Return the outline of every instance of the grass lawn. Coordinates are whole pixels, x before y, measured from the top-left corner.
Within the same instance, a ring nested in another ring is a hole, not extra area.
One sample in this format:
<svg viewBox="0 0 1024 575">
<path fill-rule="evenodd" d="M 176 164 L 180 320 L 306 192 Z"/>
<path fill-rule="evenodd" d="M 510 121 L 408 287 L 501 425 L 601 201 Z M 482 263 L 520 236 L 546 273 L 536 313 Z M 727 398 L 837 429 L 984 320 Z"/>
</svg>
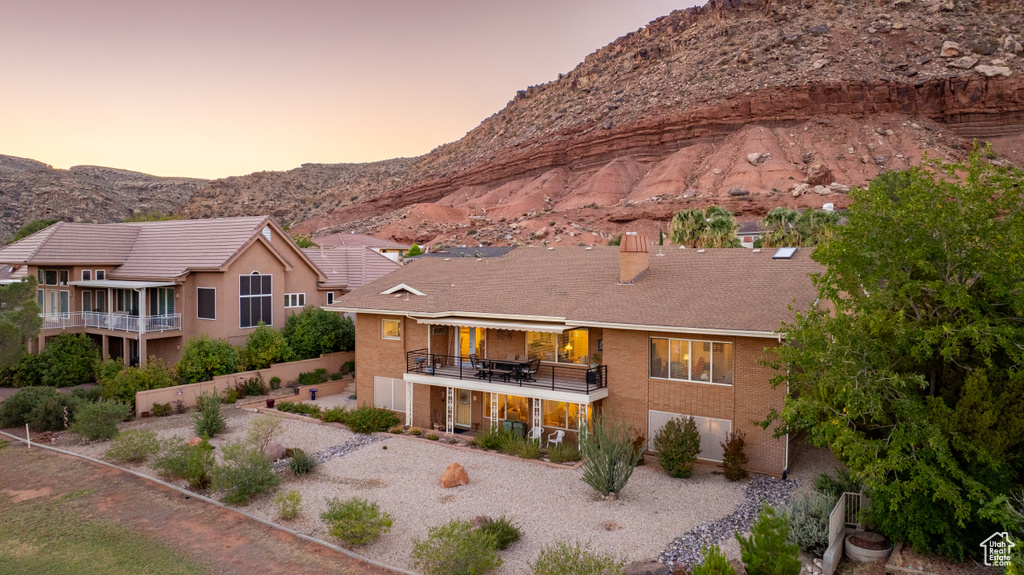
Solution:
<svg viewBox="0 0 1024 575">
<path fill-rule="evenodd" d="M 145 537 L 108 520 L 88 518 L 89 509 L 76 501 L 90 491 L 71 492 L 56 499 L 42 497 L 14 503 L 10 497 L 0 494 L 0 575 L 76 575 L 133 573 L 138 574 L 196 574 L 211 573 L 208 569 L 172 551 L 158 541 Z"/>
</svg>

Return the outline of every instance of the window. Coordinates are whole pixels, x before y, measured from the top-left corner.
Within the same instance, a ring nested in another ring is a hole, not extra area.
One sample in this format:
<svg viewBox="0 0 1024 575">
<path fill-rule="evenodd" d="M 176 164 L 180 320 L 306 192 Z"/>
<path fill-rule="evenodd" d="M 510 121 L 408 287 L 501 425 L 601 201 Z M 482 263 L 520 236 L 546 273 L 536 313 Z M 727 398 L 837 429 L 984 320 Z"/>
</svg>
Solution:
<svg viewBox="0 0 1024 575">
<path fill-rule="evenodd" d="M 530 419 L 530 402 L 529 398 L 518 396 L 500 394 L 496 394 L 498 401 L 498 420 L 511 420 L 532 423 Z M 491 416 L 491 409 L 492 393 L 483 393 L 483 412 L 484 419 L 490 420 Z"/>
<path fill-rule="evenodd" d="M 727 420 L 694 416 L 694 421 L 700 434 L 700 450 L 699 459 L 715 461 L 721 461 L 723 457 L 723 449 L 722 444 L 727 440 L 727 435 L 731 430 L 731 421 Z M 655 436 L 668 421 L 674 418 L 686 417 L 686 415 L 650 410 L 649 415 L 649 431 L 648 435 L 649 441 L 648 449 L 654 451 L 653 442 Z"/>
<path fill-rule="evenodd" d="M 704 382 L 729 385 L 733 384 L 733 343 L 698 341 L 652 337 L 650 341 L 649 377 Z"/>
<path fill-rule="evenodd" d="M 216 320 L 216 288 L 200 287 L 197 290 L 197 319 Z"/>
<path fill-rule="evenodd" d="M 70 274 L 69 270 L 59 270 L 59 285 L 63 286 L 67 286 L 69 282 L 69 278 Z"/>
<path fill-rule="evenodd" d="M 152 288 L 148 290 L 149 296 L 149 315 L 154 316 L 174 315 L 175 311 L 174 288 Z"/>
<path fill-rule="evenodd" d="M 486 357 L 486 329 L 482 328 L 460 327 L 458 332 L 460 357 L 467 358 L 474 353 L 479 357 Z"/>
<path fill-rule="evenodd" d="M 113 289 L 114 311 L 134 315 L 139 315 L 139 292 L 132 289 Z"/>
<path fill-rule="evenodd" d="M 378 408 L 388 409 L 402 412 L 406 411 L 406 385 L 404 380 L 375 376 L 374 379 L 374 406 Z"/>
<path fill-rule="evenodd" d="M 247 328 L 256 327 L 261 321 L 268 326 L 272 325 L 272 274 L 260 274 L 257 270 L 248 275 L 239 277 L 239 284 L 240 328 Z"/>
<path fill-rule="evenodd" d="M 58 275 L 56 270 L 44 270 L 45 276 L 45 285 L 57 285 L 57 279 Z"/>
<path fill-rule="evenodd" d="M 331 306 L 334 302 L 334 292 L 327 292 L 326 295 L 326 304 Z"/>
<path fill-rule="evenodd" d="M 59 295 L 59 311 L 62 316 L 67 317 L 70 311 L 70 292 L 66 290 L 60 290 Z"/>
<path fill-rule="evenodd" d="M 569 430 L 578 430 L 580 425 L 579 418 L 579 404 L 544 400 L 542 403 L 542 422 L 545 427 L 551 427 Z M 591 409 L 588 405 L 587 410 L 587 421 L 590 421 L 590 413 Z"/>
<path fill-rule="evenodd" d="M 81 280 L 84 281 L 90 281 L 92 276 L 92 274 L 91 270 L 82 270 L 81 273 Z"/>
<path fill-rule="evenodd" d="M 41 290 L 37 290 L 37 303 L 41 312 L 44 310 L 44 291 L 40 289 Z"/>
<path fill-rule="evenodd" d="M 401 320 L 393 319 L 382 319 L 382 339 L 401 339 Z"/>
<path fill-rule="evenodd" d="M 103 270 L 96 270 L 95 272 L 95 276 L 96 280 L 104 280 L 105 278 L 105 271 Z"/>
<path fill-rule="evenodd" d="M 82 292 L 82 312 L 92 312 L 93 292 L 90 290 L 86 290 Z"/>
<path fill-rule="evenodd" d="M 104 290 L 96 290 L 95 293 L 94 306 L 93 311 L 101 313 L 105 313 L 107 309 L 107 292 L 104 288 Z"/>
<path fill-rule="evenodd" d="M 538 359 L 548 362 L 583 364 L 590 364 L 589 347 L 589 333 L 587 329 L 583 328 L 568 331 L 562 334 L 534 332 L 527 332 L 527 356 L 531 359 Z"/>
<path fill-rule="evenodd" d="M 285 294 L 285 308 L 304 307 L 305 305 L 305 293 L 294 293 L 292 294 Z"/>
</svg>

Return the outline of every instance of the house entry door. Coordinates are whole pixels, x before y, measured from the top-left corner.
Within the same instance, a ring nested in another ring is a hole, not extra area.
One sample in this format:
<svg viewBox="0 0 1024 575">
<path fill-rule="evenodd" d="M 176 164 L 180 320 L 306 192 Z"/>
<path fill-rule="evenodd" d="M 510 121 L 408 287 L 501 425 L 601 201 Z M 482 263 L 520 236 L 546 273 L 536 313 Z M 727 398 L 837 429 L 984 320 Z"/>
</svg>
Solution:
<svg viewBox="0 0 1024 575">
<path fill-rule="evenodd" d="M 454 424 L 459 427 L 470 427 L 472 422 L 472 391 L 459 389 L 457 397 Z"/>
</svg>

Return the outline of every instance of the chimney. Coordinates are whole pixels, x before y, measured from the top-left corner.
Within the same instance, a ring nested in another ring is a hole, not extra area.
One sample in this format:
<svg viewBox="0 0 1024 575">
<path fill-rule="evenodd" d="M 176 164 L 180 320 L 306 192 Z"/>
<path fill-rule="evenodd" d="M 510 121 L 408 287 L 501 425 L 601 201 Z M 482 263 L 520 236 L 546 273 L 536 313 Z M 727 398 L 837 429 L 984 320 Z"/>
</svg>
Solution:
<svg viewBox="0 0 1024 575">
<path fill-rule="evenodd" d="M 649 268 L 649 256 L 648 243 L 645 237 L 634 232 L 627 232 L 622 236 L 620 244 L 620 284 L 631 284 Z"/>
</svg>

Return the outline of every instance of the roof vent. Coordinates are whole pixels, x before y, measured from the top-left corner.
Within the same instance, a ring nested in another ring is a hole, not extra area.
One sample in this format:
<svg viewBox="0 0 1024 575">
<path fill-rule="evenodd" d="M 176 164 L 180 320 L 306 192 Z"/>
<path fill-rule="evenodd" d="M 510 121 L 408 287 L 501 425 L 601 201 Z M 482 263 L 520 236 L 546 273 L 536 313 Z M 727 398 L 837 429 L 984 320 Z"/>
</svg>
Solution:
<svg viewBox="0 0 1024 575">
<path fill-rule="evenodd" d="M 584 248 L 588 251 L 592 250 L 592 246 L 588 246 Z"/>
<path fill-rule="evenodd" d="M 697 250 L 697 253 L 701 254 L 706 252 L 706 250 L 702 248 Z"/>
<path fill-rule="evenodd" d="M 547 250 L 549 251 L 553 251 L 554 249 L 554 247 L 548 247 Z"/>
<path fill-rule="evenodd" d="M 773 255 L 773 259 L 791 259 L 797 251 L 797 247 L 785 247 L 777 250 L 777 252 Z"/>
<path fill-rule="evenodd" d="M 762 250 L 759 248 L 754 248 L 756 249 L 752 249 L 752 253 L 761 253 Z"/>
</svg>

